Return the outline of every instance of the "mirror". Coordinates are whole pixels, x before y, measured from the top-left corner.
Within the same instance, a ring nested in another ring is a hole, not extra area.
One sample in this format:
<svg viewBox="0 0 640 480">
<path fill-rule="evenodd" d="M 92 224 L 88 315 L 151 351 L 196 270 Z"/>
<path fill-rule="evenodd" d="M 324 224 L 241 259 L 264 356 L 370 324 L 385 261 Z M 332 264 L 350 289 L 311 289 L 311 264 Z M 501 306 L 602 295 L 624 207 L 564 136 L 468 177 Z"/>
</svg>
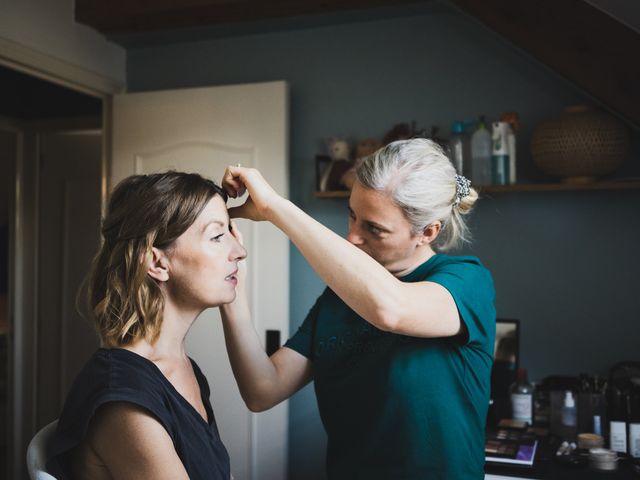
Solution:
<svg viewBox="0 0 640 480">
<path fill-rule="evenodd" d="M 511 385 L 515 380 L 520 361 L 519 356 L 519 343 L 520 329 L 519 320 L 511 319 L 496 319 L 496 337 L 494 347 L 494 362 L 491 377 L 491 395 L 489 417 L 496 419 L 505 418 L 509 416 L 510 409 L 509 394 L 509 389 Z"/>
</svg>

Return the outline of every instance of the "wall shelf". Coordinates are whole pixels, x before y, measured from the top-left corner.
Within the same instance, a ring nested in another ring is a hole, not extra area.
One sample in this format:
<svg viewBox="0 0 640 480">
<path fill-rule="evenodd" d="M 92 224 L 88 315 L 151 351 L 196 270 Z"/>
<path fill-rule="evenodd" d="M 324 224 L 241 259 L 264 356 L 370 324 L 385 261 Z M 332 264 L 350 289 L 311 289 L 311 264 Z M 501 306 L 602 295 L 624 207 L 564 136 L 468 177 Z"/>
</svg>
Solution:
<svg viewBox="0 0 640 480">
<path fill-rule="evenodd" d="M 587 183 L 555 183 L 533 184 L 498 185 L 482 186 L 478 187 L 478 190 L 481 195 L 485 193 L 535 192 L 567 191 L 604 190 L 619 190 L 640 189 L 640 179 L 634 179 L 632 180 L 607 181 Z M 327 198 L 349 198 L 350 191 L 326 191 L 322 192 L 316 191 L 313 197 L 322 199 Z"/>
<path fill-rule="evenodd" d="M 348 198 L 350 194 L 350 191 L 342 190 L 344 191 L 315 191 L 314 193 L 314 197 L 319 198 Z"/>
<path fill-rule="evenodd" d="M 532 184 L 494 185 L 478 187 L 479 193 L 492 193 L 527 192 L 573 191 L 596 190 L 617 190 L 640 189 L 640 179 L 632 180 L 619 180 L 583 183 L 572 183 L 568 182 L 564 183 L 560 182 L 556 183 Z"/>
</svg>

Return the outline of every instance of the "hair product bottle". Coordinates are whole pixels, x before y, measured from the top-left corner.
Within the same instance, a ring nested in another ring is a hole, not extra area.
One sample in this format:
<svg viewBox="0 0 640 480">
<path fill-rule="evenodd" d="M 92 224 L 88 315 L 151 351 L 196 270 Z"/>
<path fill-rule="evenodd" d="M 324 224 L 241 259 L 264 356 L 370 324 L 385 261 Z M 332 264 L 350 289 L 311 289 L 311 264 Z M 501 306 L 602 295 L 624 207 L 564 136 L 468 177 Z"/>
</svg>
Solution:
<svg viewBox="0 0 640 480">
<path fill-rule="evenodd" d="M 491 134 L 485 125 L 484 116 L 481 116 L 478 127 L 471 137 L 471 180 L 476 186 L 491 185 L 491 166 L 492 144 Z"/>
</svg>

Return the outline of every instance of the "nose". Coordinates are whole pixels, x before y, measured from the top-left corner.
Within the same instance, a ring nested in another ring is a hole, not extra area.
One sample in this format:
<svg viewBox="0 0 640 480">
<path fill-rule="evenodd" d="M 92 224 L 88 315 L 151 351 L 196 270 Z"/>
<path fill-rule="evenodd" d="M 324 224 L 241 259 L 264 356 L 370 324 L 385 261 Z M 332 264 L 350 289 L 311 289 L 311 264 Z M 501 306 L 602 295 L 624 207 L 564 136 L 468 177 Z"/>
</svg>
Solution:
<svg viewBox="0 0 640 480">
<path fill-rule="evenodd" d="M 234 244 L 231 250 L 230 254 L 232 261 L 237 261 L 245 259 L 247 256 L 247 251 L 241 243 L 234 236 L 233 239 Z"/>
<path fill-rule="evenodd" d="M 346 237 L 347 241 L 348 241 L 354 245 L 359 245 L 364 244 L 363 239 L 354 223 L 356 222 L 350 222 L 349 229 L 348 233 Z"/>
</svg>

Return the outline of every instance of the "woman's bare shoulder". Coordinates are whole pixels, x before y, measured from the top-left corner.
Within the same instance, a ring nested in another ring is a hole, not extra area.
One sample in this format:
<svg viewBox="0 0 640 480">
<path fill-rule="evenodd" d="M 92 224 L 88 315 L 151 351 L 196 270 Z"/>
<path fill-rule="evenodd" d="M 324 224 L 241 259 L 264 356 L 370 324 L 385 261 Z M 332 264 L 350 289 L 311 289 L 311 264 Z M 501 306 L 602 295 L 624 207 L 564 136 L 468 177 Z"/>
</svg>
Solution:
<svg viewBox="0 0 640 480">
<path fill-rule="evenodd" d="M 171 437 L 156 417 L 144 408 L 129 402 L 118 401 L 104 404 L 96 412 L 90 423 L 87 433 L 83 441 L 76 449 L 73 456 L 73 467 L 74 477 L 81 479 L 86 478 L 96 479 L 107 478 L 130 479 L 138 478 L 179 479 L 188 478 L 183 465 L 175 450 Z"/>
</svg>

